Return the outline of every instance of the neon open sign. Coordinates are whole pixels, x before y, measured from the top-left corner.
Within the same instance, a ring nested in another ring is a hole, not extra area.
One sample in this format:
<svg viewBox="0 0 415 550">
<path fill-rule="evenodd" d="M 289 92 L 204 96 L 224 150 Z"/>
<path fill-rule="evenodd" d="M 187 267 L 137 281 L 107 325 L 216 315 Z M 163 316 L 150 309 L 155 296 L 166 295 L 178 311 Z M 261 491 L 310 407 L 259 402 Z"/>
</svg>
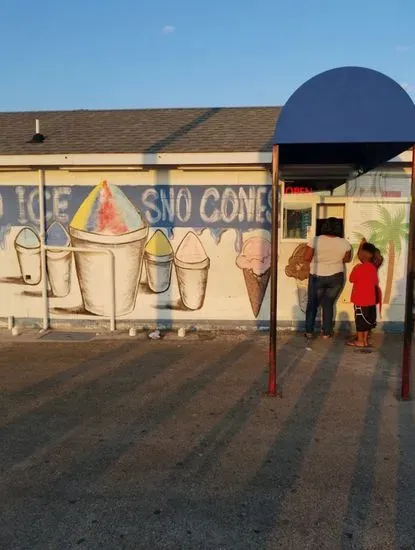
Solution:
<svg viewBox="0 0 415 550">
<path fill-rule="evenodd" d="M 285 194 L 308 194 L 313 192 L 313 191 L 310 187 L 296 186 L 286 186 L 285 189 Z"/>
</svg>

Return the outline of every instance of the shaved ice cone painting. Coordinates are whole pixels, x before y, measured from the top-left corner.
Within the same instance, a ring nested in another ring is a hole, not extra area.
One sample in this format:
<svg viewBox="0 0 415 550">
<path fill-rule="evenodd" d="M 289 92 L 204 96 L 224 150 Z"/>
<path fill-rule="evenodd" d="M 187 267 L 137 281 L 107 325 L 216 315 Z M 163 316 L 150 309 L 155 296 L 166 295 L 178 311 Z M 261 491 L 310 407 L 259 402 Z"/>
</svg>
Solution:
<svg viewBox="0 0 415 550">
<path fill-rule="evenodd" d="M 177 249 L 175 257 L 175 266 L 180 296 L 183 304 L 187 309 L 196 310 L 202 308 L 205 299 L 210 261 L 200 240 L 194 232 L 190 231 L 186 235 L 181 242 Z"/>
<path fill-rule="evenodd" d="M 308 297 L 309 264 L 304 261 L 304 255 L 307 245 L 303 243 L 297 246 L 289 259 L 285 269 L 285 273 L 287 277 L 294 278 L 296 282 L 297 290 L 298 304 L 302 312 L 306 312 Z"/>
<path fill-rule="evenodd" d="M 158 229 L 152 236 L 145 248 L 144 258 L 147 275 L 148 285 L 151 290 L 156 293 L 161 293 L 166 291 L 170 286 L 173 259 L 174 255 L 172 246 L 164 233 Z"/>
<path fill-rule="evenodd" d="M 116 315 L 126 315 L 134 309 L 136 300 L 148 227 L 141 214 L 118 187 L 103 181 L 91 191 L 82 203 L 70 223 L 69 230 L 72 246 L 90 249 L 90 252 L 74 252 L 77 274 L 84 306 L 87 311 L 94 314 L 108 316 L 110 312 L 110 279 L 108 255 L 97 252 L 108 250 L 115 256 L 115 289 Z"/>
<path fill-rule="evenodd" d="M 15 239 L 14 244 L 23 281 L 29 285 L 36 285 L 40 283 L 41 279 L 40 239 L 35 231 L 29 227 L 25 227 L 20 230 Z"/>
<path fill-rule="evenodd" d="M 267 238 L 254 236 L 247 239 L 244 244 L 241 253 L 236 260 L 236 264 L 243 272 L 245 283 L 253 314 L 257 318 L 259 314 L 268 284 L 270 276 L 271 258 L 271 243 Z"/>
<path fill-rule="evenodd" d="M 50 285 L 52 290 L 53 296 L 58 297 L 64 297 L 68 295 L 70 291 L 70 280 L 72 264 L 72 250 L 47 250 L 46 254 L 47 264 L 47 272 Z M 47 230 L 46 235 L 46 242 L 47 246 L 56 247 L 64 247 L 66 248 L 70 246 L 70 238 L 65 228 L 58 222 L 53 222 Z"/>
</svg>

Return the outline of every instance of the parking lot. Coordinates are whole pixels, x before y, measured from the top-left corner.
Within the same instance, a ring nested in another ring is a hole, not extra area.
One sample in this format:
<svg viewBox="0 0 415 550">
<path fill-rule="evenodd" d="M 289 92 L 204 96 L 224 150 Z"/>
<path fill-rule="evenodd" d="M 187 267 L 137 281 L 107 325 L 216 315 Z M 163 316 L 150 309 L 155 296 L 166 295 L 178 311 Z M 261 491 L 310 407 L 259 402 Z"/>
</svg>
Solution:
<svg viewBox="0 0 415 550">
<path fill-rule="evenodd" d="M 1 487 L 0 546 L 5 549 L 128 548 L 196 549 L 415 548 L 415 436 L 413 403 L 397 400 L 401 338 L 396 336 L 377 336 L 371 354 L 345 347 L 343 335 L 328 343 L 316 341 L 309 351 L 302 336 L 285 334 L 278 337 L 281 398 L 264 397 L 267 378 L 267 334 L 208 334 L 181 339 L 108 338 L 94 337 L 87 341 L 44 340 L 37 337 L 0 338 L 1 444 L 0 455 Z"/>
</svg>

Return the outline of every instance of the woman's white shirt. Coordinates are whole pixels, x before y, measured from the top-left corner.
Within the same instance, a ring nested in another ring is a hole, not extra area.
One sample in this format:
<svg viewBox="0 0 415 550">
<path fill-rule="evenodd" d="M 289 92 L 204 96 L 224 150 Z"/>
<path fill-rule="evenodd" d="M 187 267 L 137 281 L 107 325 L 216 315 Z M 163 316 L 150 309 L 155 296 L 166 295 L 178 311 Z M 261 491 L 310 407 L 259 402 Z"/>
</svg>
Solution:
<svg viewBox="0 0 415 550">
<path fill-rule="evenodd" d="M 343 259 L 346 253 L 351 250 L 351 245 L 346 239 L 338 237 L 330 237 L 325 235 L 321 235 L 317 237 L 313 237 L 308 243 L 308 246 L 314 250 L 313 258 L 310 264 L 310 273 L 319 276 L 329 276 L 344 271 L 344 266 Z"/>
</svg>

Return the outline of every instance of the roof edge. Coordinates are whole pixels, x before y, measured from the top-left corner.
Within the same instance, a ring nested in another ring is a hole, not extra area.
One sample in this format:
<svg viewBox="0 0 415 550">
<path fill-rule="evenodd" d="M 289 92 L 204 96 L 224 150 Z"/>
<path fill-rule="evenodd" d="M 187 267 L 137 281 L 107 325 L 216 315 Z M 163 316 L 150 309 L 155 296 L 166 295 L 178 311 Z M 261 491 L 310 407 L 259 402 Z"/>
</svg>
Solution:
<svg viewBox="0 0 415 550">
<path fill-rule="evenodd" d="M 211 153 L 112 153 L 100 153 L 72 154 L 0 155 L 0 166 L 22 167 L 63 166 L 120 166 L 121 170 L 125 166 L 148 166 L 209 165 L 229 164 L 242 165 L 267 164 L 271 162 L 272 152 L 253 152 Z"/>
</svg>

